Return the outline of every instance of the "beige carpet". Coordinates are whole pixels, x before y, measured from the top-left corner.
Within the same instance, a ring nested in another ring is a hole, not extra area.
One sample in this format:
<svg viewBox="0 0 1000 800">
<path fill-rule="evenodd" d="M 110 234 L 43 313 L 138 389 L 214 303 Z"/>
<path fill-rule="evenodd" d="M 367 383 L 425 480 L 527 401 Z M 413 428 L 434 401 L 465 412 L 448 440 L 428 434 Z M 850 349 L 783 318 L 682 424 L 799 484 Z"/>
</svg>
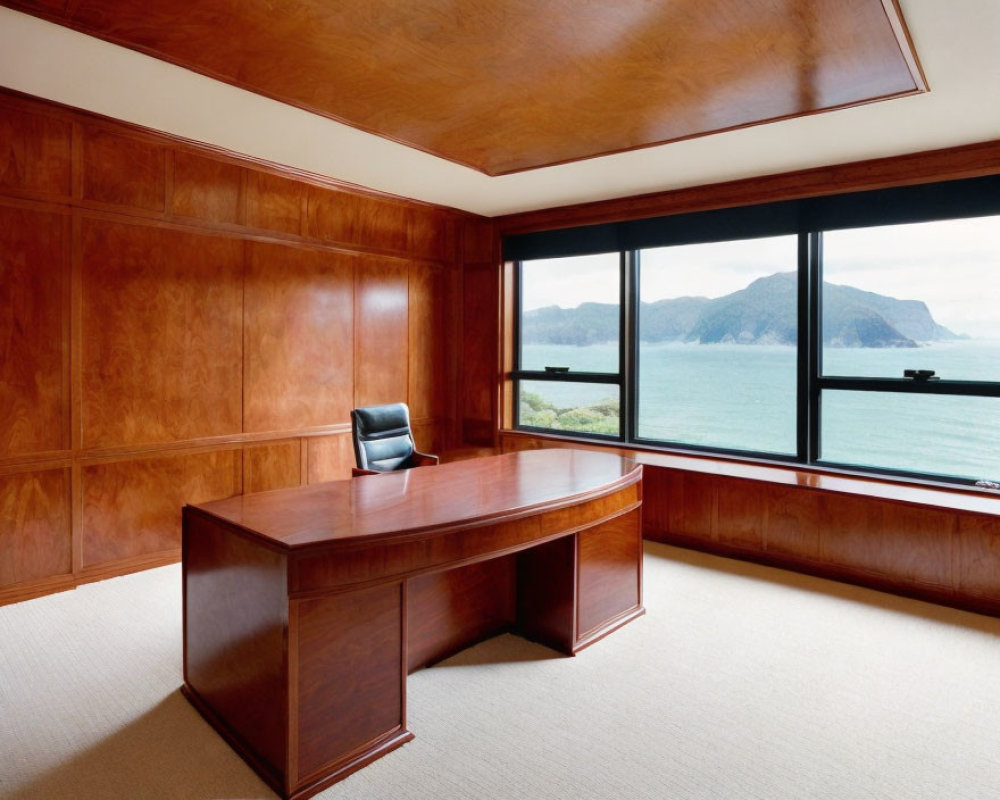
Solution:
<svg viewBox="0 0 1000 800">
<path fill-rule="evenodd" d="M 648 543 L 645 562 L 646 616 L 572 659 L 510 636 L 499 637 L 409 678 L 409 723 L 417 739 L 318 796 L 327 800 L 402 798 L 416 800 L 489 799 L 684 798 L 987 800 L 1000 797 L 1000 621 L 831 583 Z M 270 798 L 274 796 L 181 698 L 180 567 L 173 566 L 84 587 L 79 590 L 0 608 L 0 796 L 7 798 Z"/>
</svg>

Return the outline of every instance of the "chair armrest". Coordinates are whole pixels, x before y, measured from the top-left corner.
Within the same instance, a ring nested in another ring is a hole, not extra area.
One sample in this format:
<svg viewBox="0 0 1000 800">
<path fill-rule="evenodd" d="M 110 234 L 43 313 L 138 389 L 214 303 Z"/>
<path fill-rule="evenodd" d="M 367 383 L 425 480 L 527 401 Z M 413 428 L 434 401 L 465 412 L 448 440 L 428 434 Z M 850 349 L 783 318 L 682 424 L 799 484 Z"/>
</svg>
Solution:
<svg viewBox="0 0 1000 800">
<path fill-rule="evenodd" d="M 411 458 L 414 465 L 418 467 L 437 465 L 440 459 L 437 455 L 428 454 L 417 451 L 413 451 Z"/>
<path fill-rule="evenodd" d="M 369 475 L 375 475 L 382 474 L 374 470 L 365 469 L 361 469 L 357 467 L 352 467 L 352 477 L 364 476 Z"/>
</svg>

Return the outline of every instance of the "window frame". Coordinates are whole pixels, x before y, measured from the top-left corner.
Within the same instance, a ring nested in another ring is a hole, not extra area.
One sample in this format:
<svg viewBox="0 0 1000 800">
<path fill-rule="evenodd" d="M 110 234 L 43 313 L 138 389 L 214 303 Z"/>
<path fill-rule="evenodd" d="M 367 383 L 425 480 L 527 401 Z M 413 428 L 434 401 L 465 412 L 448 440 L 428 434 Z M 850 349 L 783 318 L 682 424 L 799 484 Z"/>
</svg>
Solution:
<svg viewBox="0 0 1000 800">
<path fill-rule="evenodd" d="M 810 414 L 815 422 L 815 430 L 811 431 L 808 464 L 812 465 L 907 478 L 930 478 L 950 483 L 975 485 L 976 480 L 932 473 L 882 467 L 871 467 L 824 459 L 822 455 L 821 423 L 823 391 L 871 392 L 878 393 L 1000 398 L 1000 381 L 979 381 L 950 379 L 936 376 L 933 381 L 902 377 L 875 377 L 823 374 L 822 307 L 823 262 L 822 257 L 822 232 L 816 232 L 818 259 L 812 266 L 818 288 L 815 298 L 815 309 L 809 309 L 814 318 L 810 344 L 814 345 L 813 368 L 809 377 L 815 388 L 810 397 Z M 977 480 L 987 480 L 986 475 Z"/>
<path fill-rule="evenodd" d="M 625 419 L 628 415 L 624 413 L 630 394 L 628 386 L 626 364 L 632 362 L 628 354 L 631 348 L 626 340 L 631 334 L 631 319 L 627 310 L 629 303 L 625 274 L 628 255 L 619 251 L 619 355 L 617 372 L 557 372 L 545 370 L 527 370 L 522 368 L 521 322 L 523 318 L 523 260 L 515 261 L 514 302 L 515 311 L 513 337 L 513 368 L 510 374 L 513 384 L 513 424 L 515 429 L 530 432 L 551 433 L 617 443 L 628 443 L 630 432 L 626 427 Z M 585 383 L 618 387 L 619 401 L 619 435 L 592 433 L 538 427 L 520 424 L 521 386 L 523 381 L 563 383 Z"/>
<path fill-rule="evenodd" d="M 796 432 L 796 453 L 777 453 L 769 451 L 720 447 L 677 441 L 638 437 L 638 404 L 640 363 L 638 330 L 639 314 L 639 295 L 638 286 L 640 278 L 641 251 L 637 250 L 632 253 L 635 266 L 635 294 L 633 312 L 635 323 L 633 333 L 634 361 L 634 371 L 630 376 L 634 404 L 630 410 L 629 429 L 634 435 L 627 443 L 648 449 L 691 452 L 703 454 L 712 454 L 782 463 L 806 464 L 801 447 L 799 426 L 801 426 L 799 410 L 803 402 L 803 387 L 798 384 L 799 374 L 797 365 L 796 408 L 797 417 Z M 802 255 L 800 238 L 799 251 L 796 270 L 799 287 L 797 312 L 798 320 L 802 319 Z M 797 359 L 801 360 L 804 340 L 800 326 L 797 339 Z"/>
<path fill-rule="evenodd" d="M 1000 381 L 937 379 L 929 381 L 900 377 L 824 376 L 822 371 L 823 231 L 831 230 L 1000 215 L 1000 175 L 819 198 L 674 215 L 670 217 L 555 231 L 556 239 L 545 239 L 546 231 L 528 235 L 543 238 L 540 258 L 611 251 L 607 243 L 617 241 L 620 258 L 620 286 L 619 373 L 554 373 L 520 370 L 521 349 L 520 328 L 523 312 L 521 293 L 525 244 L 515 242 L 515 312 L 513 324 L 514 368 L 509 375 L 513 382 L 513 426 L 516 430 L 590 441 L 633 445 L 644 449 L 700 453 L 899 478 L 974 486 L 980 479 L 827 461 L 822 458 L 821 412 L 824 391 L 876 392 L 1000 398 Z M 796 400 L 796 453 L 792 455 L 715 447 L 642 438 L 636 436 L 639 364 L 638 315 L 639 252 L 646 247 L 744 239 L 786 233 L 792 217 L 797 221 L 798 261 Z M 522 380 L 618 384 L 621 399 L 619 437 L 520 425 L 520 393 Z M 583 230 L 582 243 L 573 242 L 573 230 Z M 858 196 L 862 199 L 860 211 L 851 205 Z M 687 232 L 684 221 L 691 221 L 694 233 Z M 569 252 L 543 252 L 554 243 L 555 249 Z M 657 235 L 657 222 L 666 222 Z"/>
</svg>

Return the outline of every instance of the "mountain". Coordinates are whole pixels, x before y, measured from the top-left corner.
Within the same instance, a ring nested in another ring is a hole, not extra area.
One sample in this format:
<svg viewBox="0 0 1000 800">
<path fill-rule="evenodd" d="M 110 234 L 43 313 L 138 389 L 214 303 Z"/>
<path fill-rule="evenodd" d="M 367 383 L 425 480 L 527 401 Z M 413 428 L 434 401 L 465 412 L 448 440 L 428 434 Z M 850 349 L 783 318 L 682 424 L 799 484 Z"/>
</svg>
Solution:
<svg viewBox="0 0 1000 800">
<path fill-rule="evenodd" d="M 641 315 L 642 326 L 640 336 L 642 340 L 651 342 L 684 339 L 714 301 L 705 297 L 682 297 L 674 299 L 663 300 L 642 304 Z"/>
<path fill-rule="evenodd" d="M 713 300 L 685 336 L 683 340 L 704 343 L 727 343 L 793 344 L 797 336 L 797 281 L 794 273 L 780 273 L 753 282 L 747 288 Z"/>
<path fill-rule="evenodd" d="M 640 304 L 640 339 L 647 342 L 676 341 L 707 343 L 795 344 L 797 337 L 797 275 L 788 271 L 757 279 L 745 288 L 719 298 L 685 297 Z M 824 283 L 823 325 L 825 345 L 837 347 L 915 347 L 921 342 L 960 338 L 935 322 L 924 301 L 900 300 L 847 286 Z M 551 306 L 530 311 L 524 315 L 521 336 L 524 343 L 539 343 L 583 345 L 618 340 L 618 305 L 585 302 L 573 310 Z"/>
<path fill-rule="evenodd" d="M 900 300 L 851 287 L 824 283 L 824 321 L 829 316 L 841 321 L 849 310 L 866 317 L 879 316 L 904 337 L 917 342 L 925 342 L 960 338 L 934 321 L 925 303 L 917 300 Z M 828 320 L 825 326 L 828 330 L 831 326 Z M 838 344 L 834 341 L 827 343 Z"/>
<path fill-rule="evenodd" d="M 525 313 L 521 333 L 522 341 L 526 343 L 540 343 L 586 345 L 610 341 L 617 341 L 619 325 L 619 305 L 588 302 L 572 309 L 564 309 L 557 306 L 544 307 Z"/>
</svg>

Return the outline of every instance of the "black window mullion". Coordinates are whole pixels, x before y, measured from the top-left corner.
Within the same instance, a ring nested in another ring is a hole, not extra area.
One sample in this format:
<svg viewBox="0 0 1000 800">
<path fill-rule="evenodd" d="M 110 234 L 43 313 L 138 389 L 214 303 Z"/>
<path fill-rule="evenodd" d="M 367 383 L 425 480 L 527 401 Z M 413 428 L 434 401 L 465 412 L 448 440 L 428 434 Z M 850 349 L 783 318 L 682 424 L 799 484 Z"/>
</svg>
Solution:
<svg viewBox="0 0 1000 800">
<path fill-rule="evenodd" d="M 821 392 L 820 381 L 822 374 L 822 235 L 819 231 L 805 234 L 807 271 L 806 277 L 808 298 L 805 321 L 800 320 L 800 330 L 805 327 L 808 352 L 805 377 L 799 377 L 805 384 L 807 397 L 806 408 L 806 418 L 798 423 L 806 428 L 805 463 L 814 463 L 821 458 Z"/>
<path fill-rule="evenodd" d="M 622 384 L 622 377 L 620 373 L 575 372 L 571 371 L 561 372 L 552 372 L 541 370 L 518 370 L 511 373 L 514 378 L 521 380 L 579 383 L 588 383 L 618 385 Z"/>
<path fill-rule="evenodd" d="M 523 315 L 523 261 L 519 260 L 515 262 L 514 301 L 515 316 L 513 328 L 513 344 L 514 352 L 512 362 L 513 367 L 511 375 L 513 384 L 512 388 L 513 408 L 512 420 L 514 429 L 520 427 L 520 401 L 521 393 L 520 380 L 518 376 L 522 362 L 521 343 L 521 331 Z"/>
<path fill-rule="evenodd" d="M 811 363 L 810 348 L 809 311 L 811 304 L 810 259 L 810 242 L 808 234 L 800 233 L 798 239 L 797 280 L 797 379 L 796 400 L 796 453 L 798 460 L 807 462 L 809 457 L 810 383 Z"/>
<path fill-rule="evenodd" d="M 622 411 L 621 430 L 624 442 L 633 442 L 637 433 L 638 353 L 639 322 L 638 285 L 639 255 L 637 251 L 627 251 L 622 253 L 621 320 L 621 329 L 620 340 L 621 344 L 620 371 L 622 378 Z"/>
<path fill-rule="evenodd" d="M 881 392 L 961 396 L 1000 397 L 1000 383 L 995 382 L 948 380 L 931 380 L 925 381 L 903 378 L 838 377 L 824 377 L 819 380 L 819 389 L 827 390 Z"/>
</svg>

